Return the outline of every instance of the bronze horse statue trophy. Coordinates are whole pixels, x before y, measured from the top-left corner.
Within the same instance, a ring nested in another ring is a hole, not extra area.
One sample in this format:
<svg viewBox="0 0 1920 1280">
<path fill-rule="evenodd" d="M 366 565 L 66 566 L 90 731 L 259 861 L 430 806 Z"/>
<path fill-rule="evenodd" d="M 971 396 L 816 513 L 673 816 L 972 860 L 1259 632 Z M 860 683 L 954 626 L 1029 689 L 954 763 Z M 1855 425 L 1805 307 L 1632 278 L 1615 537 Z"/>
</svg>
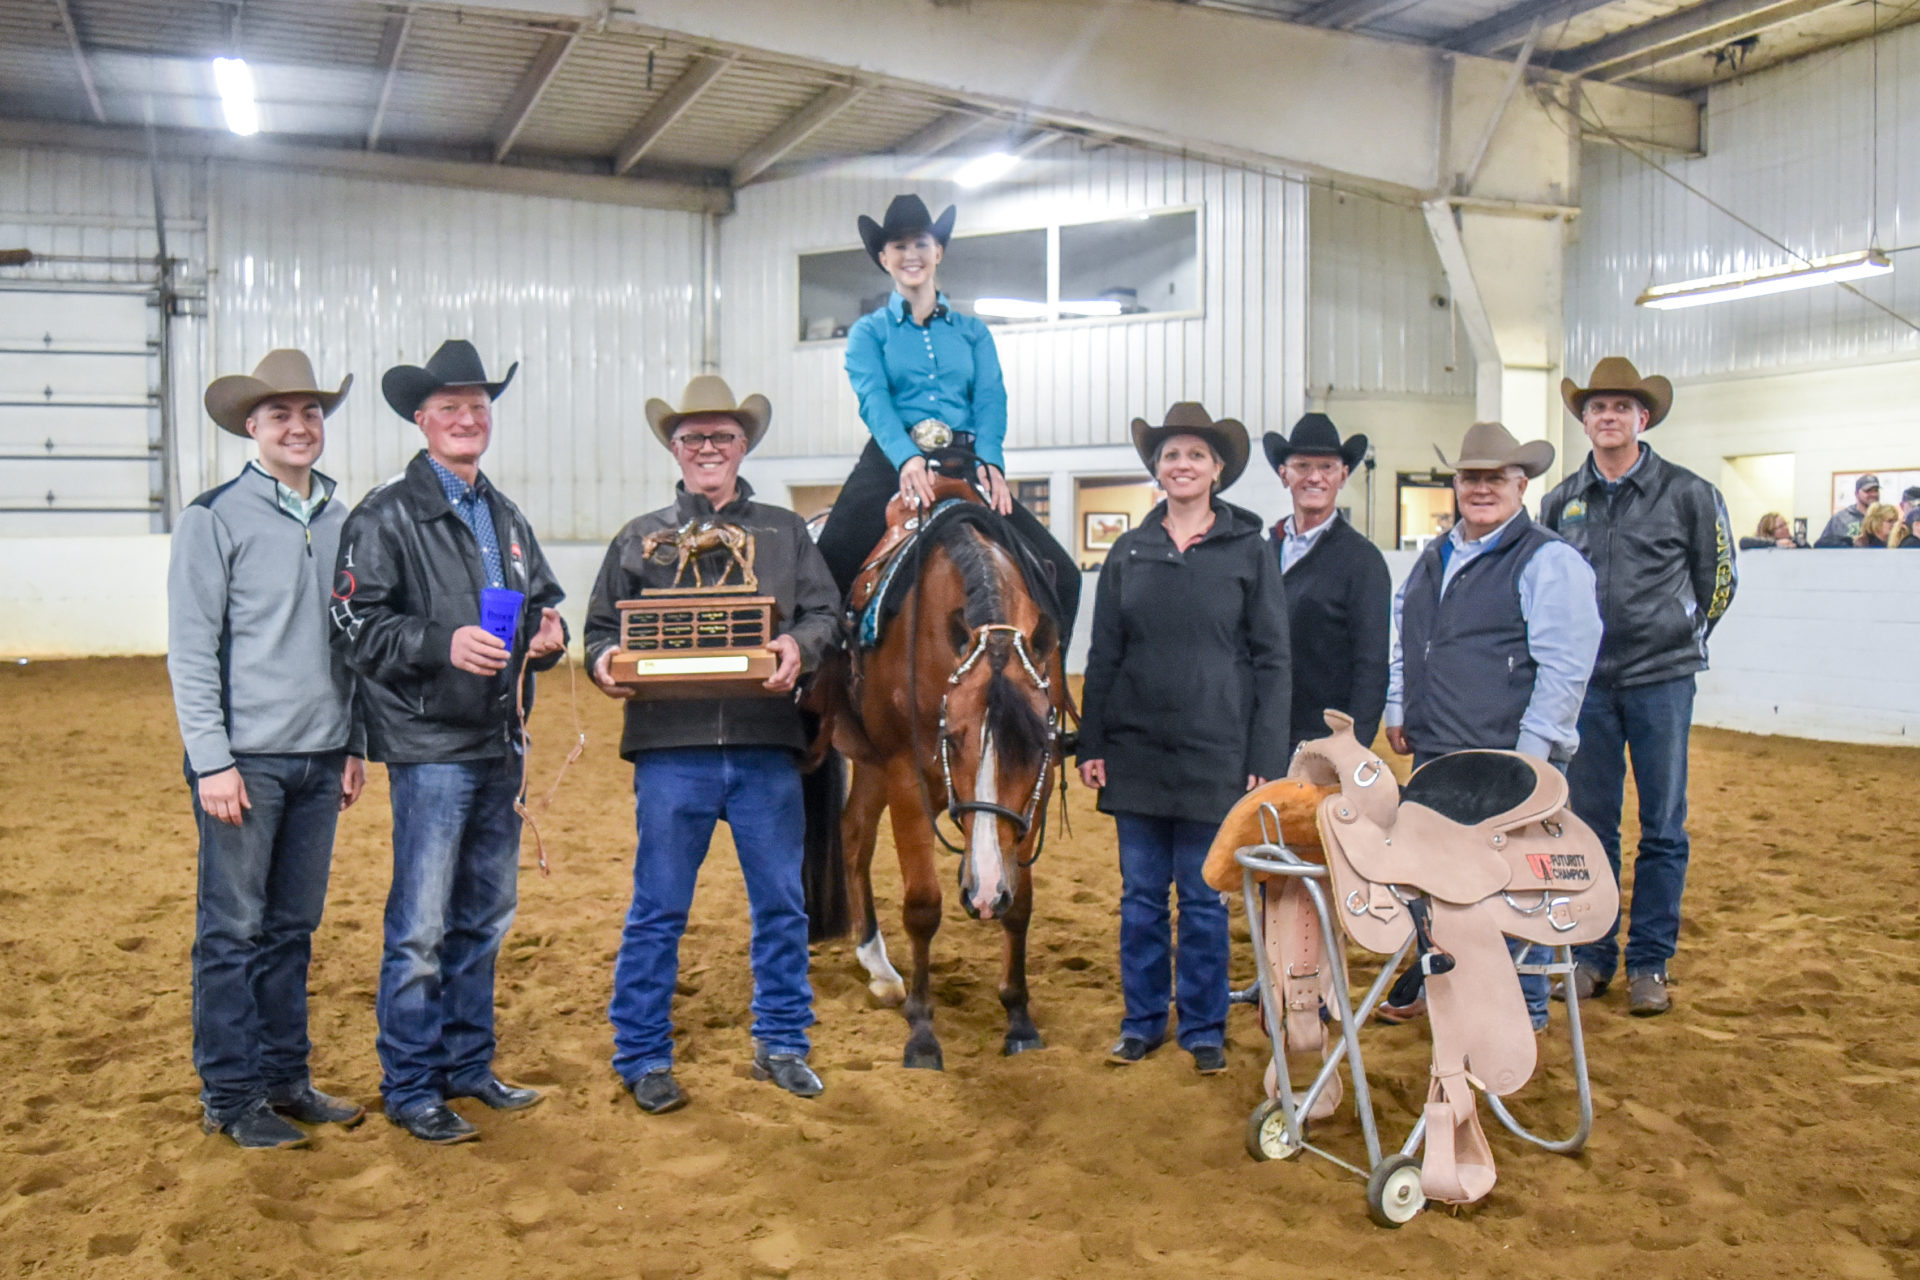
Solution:
<svg viewBox="0 0 1920 1280">
<path fill-rule="evenodd" d="M 930 949 L 943 913 L 935 841 L 960 855 L 958 890 L 968 915 L 1001 923 L 1005 945 L 999 997 L 1008 1017 L 1003 1053 L 1011 1055 L 1045 1046 L 1029 1010 L 1025 939 L 1032 911 L 1032 866 L 1040 848 L 1051 786 L 1064 766 L 1058 728 L 1074 712 L 1064 679 L 1058 625 L 1032 597 L 1012 552 L 989 532 L 1002 522 L 962 479 L 937 477 L 935 514 L 922 512 L 928 530 L 896 554 L 915 557 L 919 573 L 874 647 L 863 653 L 853 645 L 816 679 L 813 698 L 823 720 L 816 756 L 828 741 L 854 763 L 840 829 L 846 880 L 840 892 L 817 891 L 833 878 L 810 866 L 809 881 L 827 909 L 815 916 L 815 937 L 844 935 L 853 920 L 861 926 L 857 956 L 879 1001 L 902 1008 L 910 1029 L 903 1060 L 906 1068 L 943 1068 L 929 993 Z M 905 982 L 889 960 L 872 899 L 871 867 L 882 810 L 889 811 L 903 879 L 902 918 L 912 946 L 912 977 Z M 863 581 L 909 523 L 897 497 L 889 511 L 892 528 L 862 576 Z M 957 846 L 938 829 L 942 811 L 959 831 Z M 972 506 L 965 512 L 942 513 L 956 498 Z M 809 859 L 825 857 L 809 841 Z"/>
<path fill-rule="evenodd" d="M 741 586 L 752 589 L 758 586 L 753 568 L 754 544 L 753 536 L 738 526 L 711 518 L 689 520 L 673 530 L 658 530 L 642 539 L 641 556 L 652 561 L 662 549 L 670 549 L 677 558 L 672 588 L 680 588 L 682 580 L 691 571 L 693 581 L 685 590 L 696 592 L 715 590 L 738 591 L 740 586 L 725 586 L 727 576 L 738 569 Z M 725 551 L 728 556 L 714 584 L 701 584 L 698 560 L 709 551 Z"/>
</svg>

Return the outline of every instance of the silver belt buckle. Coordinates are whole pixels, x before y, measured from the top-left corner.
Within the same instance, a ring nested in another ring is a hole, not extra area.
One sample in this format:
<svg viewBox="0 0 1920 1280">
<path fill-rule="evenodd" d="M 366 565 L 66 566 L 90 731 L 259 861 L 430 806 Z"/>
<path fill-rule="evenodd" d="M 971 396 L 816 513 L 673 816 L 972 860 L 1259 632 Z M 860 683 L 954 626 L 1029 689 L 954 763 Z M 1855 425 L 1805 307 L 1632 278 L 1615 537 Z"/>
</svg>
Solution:
<svg viewBox="0 0 1920 1280">
<path fill-rule="evenodd" d="M 926 418 L 910 427 L 910 435 L 917 447 L 924 451 L 945 448 L 952 444 L 954 437 L 954 431 L 949 425 L 935 418 Z"/>
</svg>

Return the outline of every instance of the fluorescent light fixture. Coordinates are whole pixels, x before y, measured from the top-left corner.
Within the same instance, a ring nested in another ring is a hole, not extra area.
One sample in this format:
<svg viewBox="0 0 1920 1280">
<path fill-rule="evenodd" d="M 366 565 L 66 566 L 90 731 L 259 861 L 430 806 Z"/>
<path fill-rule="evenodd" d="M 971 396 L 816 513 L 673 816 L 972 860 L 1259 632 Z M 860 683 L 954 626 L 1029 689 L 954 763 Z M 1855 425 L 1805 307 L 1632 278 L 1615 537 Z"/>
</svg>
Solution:
<svg viewBox="0 0 1920 1280">
<path fill-rule="evenodd" d="M 976 316 L 1012 320 L 1036 320 L 1050 318 L 1052 311 L 1048 304 L 1031 300 L 1001 297 L 984 297 L 976 300 L 973 309 Z"/>
<path fill-rule="evenodd" d="M 216 58 L 213 62 L 214 76 L 228 127 L 235 135 L 248 136 L 256 134 L 260 126 L 252 73 L 246 62 L 239 58 Z"/>
<path fill-rule="evenodd" d="M 997 181 L 1011 171 L 1019 163 L 1019 157 L 1009 152 L 997 151 L 976 157 L 966 163 L 956 172 L 954 180 L 962 187 L 975 188 Z"/>
<path fill-rule="evenodd" d="M 1099 300 L 1063 300 L 1058 304 L 1061 314 L 1065 315 L 1087 317 L 1114 317 L 1123 314 L 1123 305 L 1119 300 L 1103 299 Z"/>
<path fill-rule="evenodd" d="M 1876 248 L 1852 253 L 1812 259 L 1804 263 L 1758 271 L 1733 273 L 1650 287 L 1635 300 L 1638 305 L 1656 309 L 1678 309 L 1780 293 L 1817 286 L 1869 278 L 1890 273 L 1894 269 L 1888 258 Z"/>
</svg>

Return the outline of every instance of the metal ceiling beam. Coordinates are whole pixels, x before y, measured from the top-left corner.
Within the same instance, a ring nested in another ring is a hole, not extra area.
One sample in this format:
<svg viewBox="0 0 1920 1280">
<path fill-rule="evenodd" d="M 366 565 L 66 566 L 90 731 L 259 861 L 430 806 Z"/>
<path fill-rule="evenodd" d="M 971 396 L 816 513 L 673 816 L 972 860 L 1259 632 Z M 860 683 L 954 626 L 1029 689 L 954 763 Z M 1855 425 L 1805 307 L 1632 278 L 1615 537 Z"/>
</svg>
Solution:
<svg viewBox="0 0 1920 1280">
<path fill-rule="evenodd" d="M 1295 21 L 1304 25 L 1330 29 L 1349 30 L 1392 15 L 1414 6 L 1420 0 L 1324 0 L 1303 13 Z"/>
<path fill-rule="evenodd" d="M 987 117 L 971 112 L 955 111 L 937 118 L 913 134 L 893 145 L 889 150 L 892 154 L 907 156 L 930 156 L 949 147 L 984 124 Z"/>
<path fill-rule="evenodd" d="M 870 87 L 864 84 L 851 84 L 831 87 L 818 95 L 793 116 L 769 133 L 739 158 L 732 167 L 732 183 L 737 188 L 747 184 L 866 95 Z"/>
<path fill-rule="evenodd" d="M 87 53 L 80 39 L 70 11 L 68 0 L 54 0 L 60 18 L 68 39 L 82 86 L 94 116 L 99 123 L 106 124 L 107 117 L 95 82 Z"/>
<path fill-rule="evenodd" d="M 1548 32 L 1586 13 L 1615 2 L 1615 0 L 1523 0 L 1525 1 L 1445 37 L 1441 42 L 1448 49 L 1484 56 L 1495 55 L 1524 41 L 1536 21 Z"/>
<path fill-rule="evenodd" d="M 563 32 L 555 32 L 547 36 L 494 125 L 491 136 L 494 140 L 494 161 L 497 165 L 505 159 L 545 92 L 559 72 L 582 32 L 577 27 Z"/>
<path fill-rule="evenodd" d="M 380 90 L 365 144 L 367 151 L 377 148 L 389 103 L 397 78 L 397 70 L 413 22 L 414 10 L 410 7 L 402 13 L 390 15 L 384 25 L 377 65 L 382 77 Z"/>
<path fill-rule="evenodd" d="M 273 167 L 344 174 L 417 184 L 504 192 L 697 213 L 725 214 L 732 211 L 732 195 L 723 187 L 669 181 L 574 173 L 510 164 L 500 165 L 380 152 L 274 142 L 258 135 L 243 139 L 220 130 L 155 130 L 156 151 L 162 159 L 217 159 Z M 0 118 L 0 143 L 148 156 L 148 135 L 145 129 Z"/>
<path fill-rule="evenodd" d="M 616 147 L 613 170 L 616 175 L 629 171 L 658 140 L 738 58 L 732 54 L 698 56 L 640 118 Z"/>
<path fill-rule="evenodd" d="M 1555 56 L 1554 69 L 1610 81 L 1629 78 L 1666 63 L 1684 58 L 1854 0 L 1767 0 L 1757 5 L 1751 0 L 1712 0 Z"/>
</svg>

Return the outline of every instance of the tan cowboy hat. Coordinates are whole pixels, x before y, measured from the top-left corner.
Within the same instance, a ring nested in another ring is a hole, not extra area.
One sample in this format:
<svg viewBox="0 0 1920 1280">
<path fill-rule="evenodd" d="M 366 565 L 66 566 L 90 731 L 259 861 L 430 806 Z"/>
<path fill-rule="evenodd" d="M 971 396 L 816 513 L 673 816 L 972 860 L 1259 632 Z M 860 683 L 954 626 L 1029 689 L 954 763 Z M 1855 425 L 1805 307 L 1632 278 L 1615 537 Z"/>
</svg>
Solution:
<svg viewBox="0 0 1920 1280">
<path fill-rule="evenodd" d="M 763 436 L 769 423 L 771 411 L 770 403 L 765 396 L 755 393 L 738 402 L 728 384 L 717 375 L 700 375 L 693 378 L 683 391 L 678 409 L 655 397 L 646 402 L 645 411 L 653 430 L 662 443 L 670 448 L 673 431 L 687 417 L 704 414 L 719 414 L 733 417 L 746 435 L 746 450 L 750 452 Z"/>
<path fill-rule="evenodd" d="M 1153 425 L 1140 418 L 1133 419 L 1131 426 L 1132 439 L 1141 458 L 1151 472 L 1154 452 L 1164 440 L 1172 436 L 1185 434 L 1198 436 L 1209 441 L 1223 460 L 1222 474 L 1217 486 L 1221 491 L 1231 486 L 1242 475 L 1250 455 L 1250 438 L 1244 425 L 1237 420 L 1225 418 L 1215 421 L 1198 402 L 1178 402 L 1168 409 L 1163 424 Z"/>
<path fill-rule="evenodd" d="M 1537 440 L 1522 444 L 1499 422 L 1480 422 L 1472 425 L 1463 438 L 1457 459 L 1449 460 L 1436 444 L 1434 448 L 1443 465 L 1452 471 L 1473 470 L 1496 470 L 1512 465 L 1520 466 L 1528 478 L 1537 477 L 1550 468 L 1555 458 L 1555 447 L 1547 441 Z"/>
<path fill-rule="evenodd" d="M 1673 389 L 1669 379 L 1657 375 L 1643 378 L 1632 363 L 1624 357 L 1610 356 L 1600 360 L 1593 370 L 1586 387 L 1579 387 L 1569 378 L 1562 378 L 1561 389 L 1565 403 L 1576 418 L 1583 416 L 1585 402 L 1594 394 L 1606 392 L 1631 395 L 1640 400 L 1649 412 L 1647 429 L 1657 426 L 1667 415 L 1672 403 Z"/>
<path fill-rule="evenodd" d="M 210 416 L 224 430 L 242 437 L 248 436 L 246 421 L 253 409 L 262 401 L 281 395 L 310 395 L 319 401 L 323 415 L 331 415 L 351 386 L 352 374 L 347 375 L 336 390 L 329 392 L 318 389 L 316 376 L 307 354 L 295 349 L 275 349 L 261 360 L 251 375 L 228 375 L 217 379 L 208 386 L 204 395 L 204 404 Z"/>
</svg>

